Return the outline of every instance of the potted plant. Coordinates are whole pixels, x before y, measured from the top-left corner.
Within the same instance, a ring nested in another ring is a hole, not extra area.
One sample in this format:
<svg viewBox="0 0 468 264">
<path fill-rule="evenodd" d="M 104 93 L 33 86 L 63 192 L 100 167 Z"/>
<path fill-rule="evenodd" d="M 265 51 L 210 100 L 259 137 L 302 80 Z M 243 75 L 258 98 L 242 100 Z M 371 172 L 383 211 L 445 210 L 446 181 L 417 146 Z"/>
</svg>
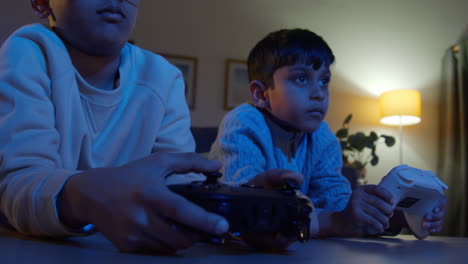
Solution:
<svg viewBox="0 0 468 264">
<path fill-rule="evenodd" d="M 345 119 L 341 128 L 335 133 L 341 145 L 343 161 L 345 165 L 353 168 L 357 171 L 358 177 L 358 184 L 363 184 L 367 183 L 365 178 L 366 172 L 366 165 L 370 163 L 373 167 L 379 163 L 379 158 L 376 152 L 377 145 L 383 142 L 388 147 L 395 145 L 395 138 L 391 136 L 381 134 L 380 136 L 376 132 L 372 131 L 367 135 L 362 132 L 358 132 L 351 134 L 349 132 L 349 124 L 352 118 L 352 114 L 349 114 Z"/>
</svg>

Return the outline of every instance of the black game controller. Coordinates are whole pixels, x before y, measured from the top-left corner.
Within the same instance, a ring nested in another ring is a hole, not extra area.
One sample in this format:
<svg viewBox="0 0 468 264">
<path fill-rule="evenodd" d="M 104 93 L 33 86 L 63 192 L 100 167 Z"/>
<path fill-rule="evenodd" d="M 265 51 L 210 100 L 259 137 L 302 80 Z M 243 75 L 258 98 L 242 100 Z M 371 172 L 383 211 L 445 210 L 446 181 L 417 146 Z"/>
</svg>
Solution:
<svg viewBox="0 0 468 264">
<path fill-rule="evenodd" d="M 295 181 L 288 179 L 285 180 L 283 185 L 273 189 L 265 189 L 261 186 L 246 185 L 236 186 L 232 186 L 220 183 L 217 181 L 223 174 L 216 172 L 205 173 L 206 181 L 197 181 L 186 184 L 179 184 L 169 185 L 168 188 L 207 210 L 225 217 L 228 221 L 230 226 L 229 233 L 238 233 L 251 234 L 269 232 L 279 232 L 286 237 L 291 238 L 297 238 L 300 242 L 304 242 L 308 241 L 309 237 L 310 220 L 309 216 L 313 209 L 311 202 L 302 196 L 296 190 L 300 188 Z"/>
</svg>

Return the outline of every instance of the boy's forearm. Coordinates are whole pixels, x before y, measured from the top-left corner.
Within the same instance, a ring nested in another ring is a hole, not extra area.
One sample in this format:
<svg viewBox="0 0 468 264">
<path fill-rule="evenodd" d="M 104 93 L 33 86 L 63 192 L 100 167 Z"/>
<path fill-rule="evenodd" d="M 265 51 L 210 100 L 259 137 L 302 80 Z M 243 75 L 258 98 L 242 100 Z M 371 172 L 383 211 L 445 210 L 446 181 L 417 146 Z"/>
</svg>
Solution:
<svg viewBox="0 0 468 264">
<path fill-rule="evenodd" d="M 59 217 L 62 223 L 67 227 L 71 229 L 79 229 L 90 223 L 86 221 L 87 213 L 85 209 L 86 207 L 85 202 L 82 197 L 80 197 L 79 187 L 77 181 L 79 177 L 87 177 L 86 173 L 87 174 L 91 173 L 91 171 L 87 171 L 71 176 L 64 185 L 57 198 L 57 209 Z"/>
<path fill-rule="evenodd" d="M 352 234 L 348 232 L 344 229 L 345 224 L 344 222 L 345 220 L 341 212 L 321 211 L 318 215 L 318 224 L 319 228 L 315 235 L 312 231 L 312 224 L 311 227 L 311 237 L 323 237 L 354 236 L 357 234 Z M 395 211 L 393 216 L 390 220 L 390 227 L 386 229 L 383 233 L 378 235 L 397 235 L 401 231 L 402 227 L 406 227 L 407 225 L 406 221 L 401 211 Z"/>
</svg>

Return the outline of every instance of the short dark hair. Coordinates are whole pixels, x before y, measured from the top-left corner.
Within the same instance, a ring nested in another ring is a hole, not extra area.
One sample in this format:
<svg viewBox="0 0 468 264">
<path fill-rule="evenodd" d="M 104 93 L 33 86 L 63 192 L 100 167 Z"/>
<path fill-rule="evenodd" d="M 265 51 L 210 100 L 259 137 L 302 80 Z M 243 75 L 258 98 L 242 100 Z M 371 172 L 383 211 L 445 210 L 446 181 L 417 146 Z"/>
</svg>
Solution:
<svg viewBox="0 0 468 264">
<path fill-rule="evenodd" d="M 283 29 L 269 34 L 256 44 L 256 45 L 251 51 L 248 58 L 248 73 L 250 81 L 257 80 L 268 86 L 272 86 L 273 73 L 279 68 L 286 65 L 292 65 L 302 61 L 307 65 L 313 65 L 313 70 L 318 70 L 324 64 L 329 67 L 335 59 L 332 51 L 326 42 L 319 36 L 313 32 L 305 29 Z"/>
</svg>

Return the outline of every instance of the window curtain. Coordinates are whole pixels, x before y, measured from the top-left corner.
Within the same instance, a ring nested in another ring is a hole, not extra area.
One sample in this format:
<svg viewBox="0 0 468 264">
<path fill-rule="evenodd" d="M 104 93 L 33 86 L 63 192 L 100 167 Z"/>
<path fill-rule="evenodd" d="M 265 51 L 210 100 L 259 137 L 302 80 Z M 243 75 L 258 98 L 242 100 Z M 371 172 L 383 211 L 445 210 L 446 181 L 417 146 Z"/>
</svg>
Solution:
<svg viewBox="0 0 468 264">
<path fill-rule="evenodd" d="M 440 125 L 440 140 L 438 174 L 443 181 L 447 184 L 449 188 L 446 193 L 448 198 L 447 213 L 444 222 L 442 235 L 449 236 L 468 236 L 468 174 L 467 169 L 468 159 L 467 155 L 468 149 L 467 137 L 468 127 L 468 94 L 468 82 L 467 49 L 468 37 L 463 37 L 458 44 L 450 48 L 446 53 L 443 60 L 442 89 L 440 95 L 441 108 Z"/>
</svg>

